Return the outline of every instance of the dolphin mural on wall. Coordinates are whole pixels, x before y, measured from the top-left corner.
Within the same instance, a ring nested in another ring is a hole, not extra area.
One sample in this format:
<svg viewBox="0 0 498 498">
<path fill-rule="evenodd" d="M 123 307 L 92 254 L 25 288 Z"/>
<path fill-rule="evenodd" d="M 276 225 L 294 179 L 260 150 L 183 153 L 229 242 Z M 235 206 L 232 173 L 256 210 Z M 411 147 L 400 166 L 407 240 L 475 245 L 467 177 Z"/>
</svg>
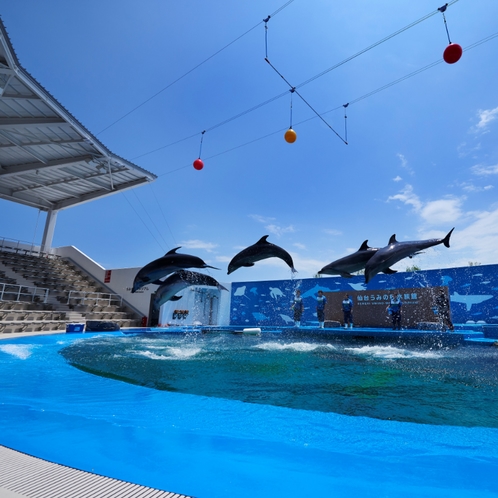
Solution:
<svg viewBox="0 0 498 498">
<path fill-rule="evenodd" d="M 185 270 L 180 270 L 168 276 L 163 282 L 159 281 L 153 283 L 160 283 L 160 287 L 156 291 L 154 302 L 154 308 L 159 309 L 161 305 L 170 300 L 175 301 L 179 300 L 183 296 L 177 296 L 176 293 L 184 289 L 193 285 L 201 285 L 205 286 L 216 287 L 220 290 L 229 290 L 220 284 L 213 278 L 207 275 L 196 272 Z"/>
<path fill-rule="evenodd" d="M 411 257 L 426 249 L 437 245 L 442 244 L 449 248 L 449 240 L 454 228 L 452 228 L 448 234 L 442 239 L 431 239 L 419 241 L 415 241 L 397 242 L 395 234 L 392 235 L 387 246 L 380 249 L 370 258 L 365 267 L 365 283 L 368 283 L 373 277 L 406 257 Z"/>
<path fill-rule="evenodd" d="M 291 268 L 292 272 L 296 272 L 292 258 L 289 253 L 280 247 L 267 241 L 268 235 L 265 235 L 257 242 L 241 251 L 233 257 L 228 266 L 228 270 L 227 274 L 229 274 L 241 267 L 252 267 L 258 261 L 274 257 L 281 259 Z"/>
<path fill-rule="evenodd" d="M 466 304 L 466 310 L 469 311 L 474 304 L 479 304 L 490 299 L 494 297 L 493 295 L 461 295 L 455 291 L 450 297 L 451 302 Z"/>
<path fill-rule="evenodd" d="M 356 252 L 332 262 L 321 269 L 317 274 L 335 275 L 339 275 L 345 278 L 352 278 L 352 273 L 359 271 L 364 269 L 368 261 L 375 255 L 379 248 L 368 247 L 368 240 L 365 240 Z M 388 274 L 395 273 L 395 271 L 387 268 L 382 271 Z"/>
<path fill-rule="evenodd" d="M 177 247 L 167 252 L 164 256 L 149 263 L 138 271 L 133 283 L 132 294 L 145 285 L 151 284 L 176 271 L 188 268 L 208 268 L 219 269 L 208 265 L 200 258 L 186 254 L 179 254 L 175 252 L 181 247 Z"/>
</svg>

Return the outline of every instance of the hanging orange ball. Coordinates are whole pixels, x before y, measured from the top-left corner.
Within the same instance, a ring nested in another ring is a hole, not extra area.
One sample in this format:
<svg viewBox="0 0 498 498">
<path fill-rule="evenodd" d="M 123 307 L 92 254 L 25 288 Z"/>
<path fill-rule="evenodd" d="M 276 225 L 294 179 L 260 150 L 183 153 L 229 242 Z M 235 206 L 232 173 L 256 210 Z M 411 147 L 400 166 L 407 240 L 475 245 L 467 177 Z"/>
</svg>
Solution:
<svg viewBox="0 0 498 498">
<path fill-rule="evenodd" d="M 297 137 L 297 135 L 295 131 L 291 128 L 290 127 L 285 133 L 284 137 L 286 142 L 289 143 L 293 143 L 296 141 Z"/>
<path fill-rule="evenodd" d="M 199 171 L 203 169 L 204 165 L 203 161 L 199 158 L 193 162 L 193 166 L 196 170 L 200 170 Z"/>
<path fill-rule="evenodd" d="M 459 44 L 451 43 L 445 49 L 443 54 L 443 58 L 446 63 L 451 64 L 455 63 L 461 58 L 463 51 L 462 47 Z"/>
</svg>

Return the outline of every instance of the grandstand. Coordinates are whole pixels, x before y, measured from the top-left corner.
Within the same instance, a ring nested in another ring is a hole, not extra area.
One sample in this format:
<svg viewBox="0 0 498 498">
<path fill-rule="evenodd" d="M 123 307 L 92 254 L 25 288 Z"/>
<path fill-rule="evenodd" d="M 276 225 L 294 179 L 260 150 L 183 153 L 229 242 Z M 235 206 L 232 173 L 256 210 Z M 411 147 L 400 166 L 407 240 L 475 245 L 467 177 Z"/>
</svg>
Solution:
<svg viewBox="0 0 498 498">
<path fill-rule="evenodd" d="M 51 246 L 59 211 L 150 183 L 156 179 L 155 175 L 112 153 L 83 126 L 20 65 L 4 25 L 0 19 L 0 198 L 35 208 L 47 213 L 41 244 L 34 246 L 5 238 L 0 240 L 0 332 L 10 332 L 63 330 L 67 322 L 83 322 L 99 320 L 111 320 L 123 326 L 134 326 L 142 323 L 143 312 L 125 302 L 122 297 L 104 284 L 104 271 L 90 272 L 66 255 L 62 256 Z"/>
</svg>

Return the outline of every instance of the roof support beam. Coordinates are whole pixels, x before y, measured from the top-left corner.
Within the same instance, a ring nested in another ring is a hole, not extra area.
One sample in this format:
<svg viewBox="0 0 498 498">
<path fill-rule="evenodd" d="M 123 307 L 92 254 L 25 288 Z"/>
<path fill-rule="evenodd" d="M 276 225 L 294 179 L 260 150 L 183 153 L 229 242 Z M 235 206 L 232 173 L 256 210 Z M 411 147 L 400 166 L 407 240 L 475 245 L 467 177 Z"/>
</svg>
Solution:
<svg viewBox="0 0 498 498">
<path fill-rule="evenodd" d="M 3 166 L 0 170 L 0 177 L 10 176 L 29 171 L 40 170 L 47 168 L 59 168 L 82 162 L 91 162 L 94 158 L 90 155 L 84 155 L 86 156 L 73 157 L 69 157 L 61 159 L 49 161 L 45 163 L 39 162 L 13 166 Z"/>
<path fill-rule="evenodd" d="M 36 126 L 44 125 L 61 124 L 68 124 L 65 120 L 59 117 L 50 117 L 34 118 L 36 117 L 22 118 L 7 117 L 5 118 L 0 118 L 0 128 L 4 128 Z"/>
</svg>

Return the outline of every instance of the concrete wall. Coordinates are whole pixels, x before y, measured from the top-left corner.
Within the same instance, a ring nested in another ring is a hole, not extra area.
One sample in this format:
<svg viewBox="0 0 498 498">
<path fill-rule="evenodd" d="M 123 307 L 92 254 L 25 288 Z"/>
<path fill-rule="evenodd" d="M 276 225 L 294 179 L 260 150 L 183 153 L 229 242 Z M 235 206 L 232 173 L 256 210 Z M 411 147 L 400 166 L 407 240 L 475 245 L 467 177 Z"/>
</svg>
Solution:
<svg viewBox="0 0 498 498">
<path fill-rule="evenodd" d="M 152 295 L 158 289 L 157 285 L 146 285 L 134 293 L 131 292 L 134 279 L 141 267 L 107 270 L 76 248 L 72 246 L 66 246 L 53 250 L 56 255 L 69 259 L 91 275 L 112 293 L 121 295 L 124 301 L 141 313 L 144 317 L 149 317 L 150 306 Z M 207 292 L 217 300 L 216 325 L 228 325 L 230 317 L 231 284 L 223 284 L 229 291 L 220 291 L 213 287 L 200 286 L 190 287 L 177 294 L 183 296 L 181 300 L 173 302 L 167 302 L 162 306 L 159 317 L 159 324 L 173 324 L 192 325 L 195 321 L 200 322 L 204 325 L 208 324 L 206 320 L 207 315 L 204 311 L 204 304 L 200 302 Z M 189 310 L 187 319 L 173 319 L 174 310 Z"/>
</svg>

